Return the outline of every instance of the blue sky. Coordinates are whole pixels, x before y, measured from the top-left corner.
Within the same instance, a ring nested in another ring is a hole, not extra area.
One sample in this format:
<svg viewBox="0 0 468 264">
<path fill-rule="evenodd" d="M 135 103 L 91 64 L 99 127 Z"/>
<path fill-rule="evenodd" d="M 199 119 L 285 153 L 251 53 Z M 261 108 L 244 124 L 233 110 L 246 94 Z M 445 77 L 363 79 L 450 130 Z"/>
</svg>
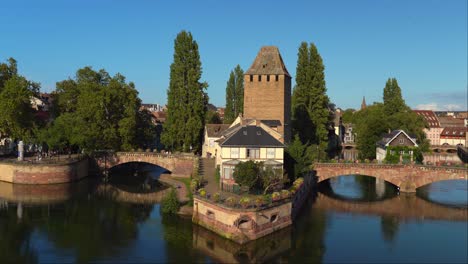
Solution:
<svg viewBox="0 0 468 264">
<path fill-rule="evenodd" d="M 247 71 L 262 45 L 278 45 L 288 71 L 295 76 L 298 47 L 302 41 L 315 43 L 324 61 L 328 95 L 337 106 L 343 108 L 358 108 L 364 95 L 368 103 L 382 100 L 383 88 L 388 77 L 394 77 L 398 80 L 407 104 L 414 108 L 427 108 L 443 110 L 465 110 L 467 106 L 467 0 L 381 1 L 222 1 L 218 0 L 180 1 L 82 1 L 2 1 L 0 8 L 1 37 L 0 42 L 0 60 L 5 61 L 9 56 L 17 59 L 21 73 L 29 78 L 42 84 L 42 90 L 49 92 L 55 89 L 55 82 L 74 76 L 77 69 L 88 65 L 96 69 L 104 68 L 112 74 L 119 72 L 135 83 L 144 103 L 165 103 L 169 77 L 169 67 L 172 62 L 174 38 L 182 30 L 190 31 L 198 43 L 203 67 L 202 81 L 208 81 L 210 101 L 217 106 L 225 105 L 225 88 L 230 71 L 238 64 Z"/>
</svg>

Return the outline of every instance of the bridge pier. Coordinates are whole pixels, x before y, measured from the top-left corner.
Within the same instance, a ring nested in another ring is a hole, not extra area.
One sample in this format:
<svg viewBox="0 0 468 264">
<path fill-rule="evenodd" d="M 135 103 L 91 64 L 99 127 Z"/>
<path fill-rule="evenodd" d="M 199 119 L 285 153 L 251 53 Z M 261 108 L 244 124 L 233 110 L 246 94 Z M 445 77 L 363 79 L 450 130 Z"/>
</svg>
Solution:
<svg viewBox="0 0 468 264">
<path fill-rule="evenodd" d="M 398 185 L 399 191 L 399 192 L 410 193 L 415 193 L 416 191 L 416 186 L 414 182 L 410 180 L 408 180 L 404 182 L 399 186 Z"/>
</svg>

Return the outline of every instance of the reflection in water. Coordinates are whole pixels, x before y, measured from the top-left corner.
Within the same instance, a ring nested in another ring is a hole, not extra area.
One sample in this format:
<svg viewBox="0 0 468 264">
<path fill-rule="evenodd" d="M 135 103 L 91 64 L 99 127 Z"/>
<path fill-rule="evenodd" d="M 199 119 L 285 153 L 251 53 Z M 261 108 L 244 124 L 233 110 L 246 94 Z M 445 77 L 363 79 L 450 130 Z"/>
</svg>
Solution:
<svg viewBox="0 0 468 264">
<path fill-rule="evenodd" d="M 421 187 L 417 189 L 417 195 L 422 198 L 435 203 L 448 206 L 468 209 L 468 181 L 464 180 L 449 180 L 445 181 L 435 182 L 431 184 Z"/>
<path fill-rule="evenodd" d="M 360 175 L 354 175 L 350 176 L 343 176 L 335 177 L 320 183 L 319 186 L 319 191 L 337 199 L 359 201 L 363 202 L 366 201 L 370 202 L 375 201 L 382 200 L 394 197 L 398 194 L 398 190 L 394 185 L 383 180 L 372 177 Z"/>
<path fill-rule="evenodd" d="M 32 263 L 39 262 L 129 262 L 163 263 L 224 262 L 234 263 L 259 262 L 320 263 L 341 262 L 467 262 L 467 209 L 453 208 L 430 202 L 414 194 L 391 195 L 393 186 L 385 185 L 382 191 L 380 183 L 356 179 L 346 179 L 322 182 L 320 193 L 311 195 L 292 227 L 288 228 L 247 244 L 239 245 L 191 223 L 190 219 L 161 216 L 158 204 L 152 203 L 148 204 L 119 202 L 97 191 L 100 187 L 96 182 L 84 181 L 72 186 L 62 185 L 56 189 L 32 188 L 30 194 L 19 186 L 0 184 L 0 220 L 0 259 L 5 263 L 16 262 Z M 427 193 L 429 197 L 437 196 L 437 188 L 431 187 Z M 40 192 L 45 198 L 39 202 Z"/>
<path fill-rule="evenodd" d="M 224 238 L 202 227 L 197 226 L 193 226 L 193 247 L 198 250 L 220 262 L 225 263 L 254 263 L 275 262 L 279 259 L 274 259 L 282 255 L 283 255 L 291 249 L 291 228 L 286 228 L 262 238 L 245 244 L 238 244 L 230 240 Z"/>
</svg>

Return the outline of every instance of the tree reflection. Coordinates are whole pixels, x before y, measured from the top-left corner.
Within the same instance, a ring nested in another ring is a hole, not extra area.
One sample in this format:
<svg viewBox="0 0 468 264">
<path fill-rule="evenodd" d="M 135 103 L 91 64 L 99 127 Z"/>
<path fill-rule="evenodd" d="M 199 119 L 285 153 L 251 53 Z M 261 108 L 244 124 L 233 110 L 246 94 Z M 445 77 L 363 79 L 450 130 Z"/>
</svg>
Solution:
<svg viewBox="0 0 468 264">
<path fill-rule="evenodd" d="M 400 222 L 398 217 L 385 215 L 381 217 L 381 227 L 382 235 L 385 241 L 388 242 L 394 242 L 395 239 L 399 229 Z"/>
<path fill-rule="evenodd" d="M 146 220 L 149 216 L 153 208 L 153 205 L 138 204 L 116 203 L 101 196 L 96 196 L 93 200 L 88 197 L 79 197 L 66 204 L 52 208 L 50 215 L 45 223 L 41 226 L 41 230 L 45 232 L 50 239 L 58 248 L 73 249 L 76 254 L 76 261 L 80 263 L 94 261 L 100 257 L 110 256 L 114 255 L 121 249 L 126 247 L 134 241 L 138 236 L 138 224 Z"/>
<path fill-rule="evenodd" d="M 33 230 L 33 226 L 30 217 L 27 213 L 23 214 L 21 221 L 17 217 L 17 213 L 16 208 L 10 207 L 11 208 L 0 209 L 0 259 L 2 263 L 37 263 L 38 261 L 37 254 L 31 246 L 31 235 Z"/>
</svg>

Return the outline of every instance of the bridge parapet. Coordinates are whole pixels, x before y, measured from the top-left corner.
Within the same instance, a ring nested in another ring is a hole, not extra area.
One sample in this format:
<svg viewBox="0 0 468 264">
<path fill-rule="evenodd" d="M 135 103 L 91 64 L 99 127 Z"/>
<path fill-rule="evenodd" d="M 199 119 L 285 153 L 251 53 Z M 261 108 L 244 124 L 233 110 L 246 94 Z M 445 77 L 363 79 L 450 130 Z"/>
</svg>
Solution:
<svg viewBox="0 0 468 264">
<path fill-rule="evenodd" d="M 126 163 L 135 162 L 147 163 L 162 167 L 171 173 L 172 176 L 183 177 L 190 177 L 194 170 L 194 168 L 198 163 L 198 156 L 191 154 L 166 154 L 147 152 L 115 152 L 111 153 L 106 153 L 92 157 L 100 171 L 106 171 L 115 166 Z"/>
<path fill-rule="evenodd" d="M 379 178 L 387 181 L 399 187 L 401 192 L 415 192 L 418 187 L 438 181 L 457 179 L 467 179 L 467 168 L 418 165 L 384 164 L 350 163 L 314 163 L 314 168 L 317 172 L 318 182 L 337 176 L 352 175 L 364 175 Z"/>
</svg>

